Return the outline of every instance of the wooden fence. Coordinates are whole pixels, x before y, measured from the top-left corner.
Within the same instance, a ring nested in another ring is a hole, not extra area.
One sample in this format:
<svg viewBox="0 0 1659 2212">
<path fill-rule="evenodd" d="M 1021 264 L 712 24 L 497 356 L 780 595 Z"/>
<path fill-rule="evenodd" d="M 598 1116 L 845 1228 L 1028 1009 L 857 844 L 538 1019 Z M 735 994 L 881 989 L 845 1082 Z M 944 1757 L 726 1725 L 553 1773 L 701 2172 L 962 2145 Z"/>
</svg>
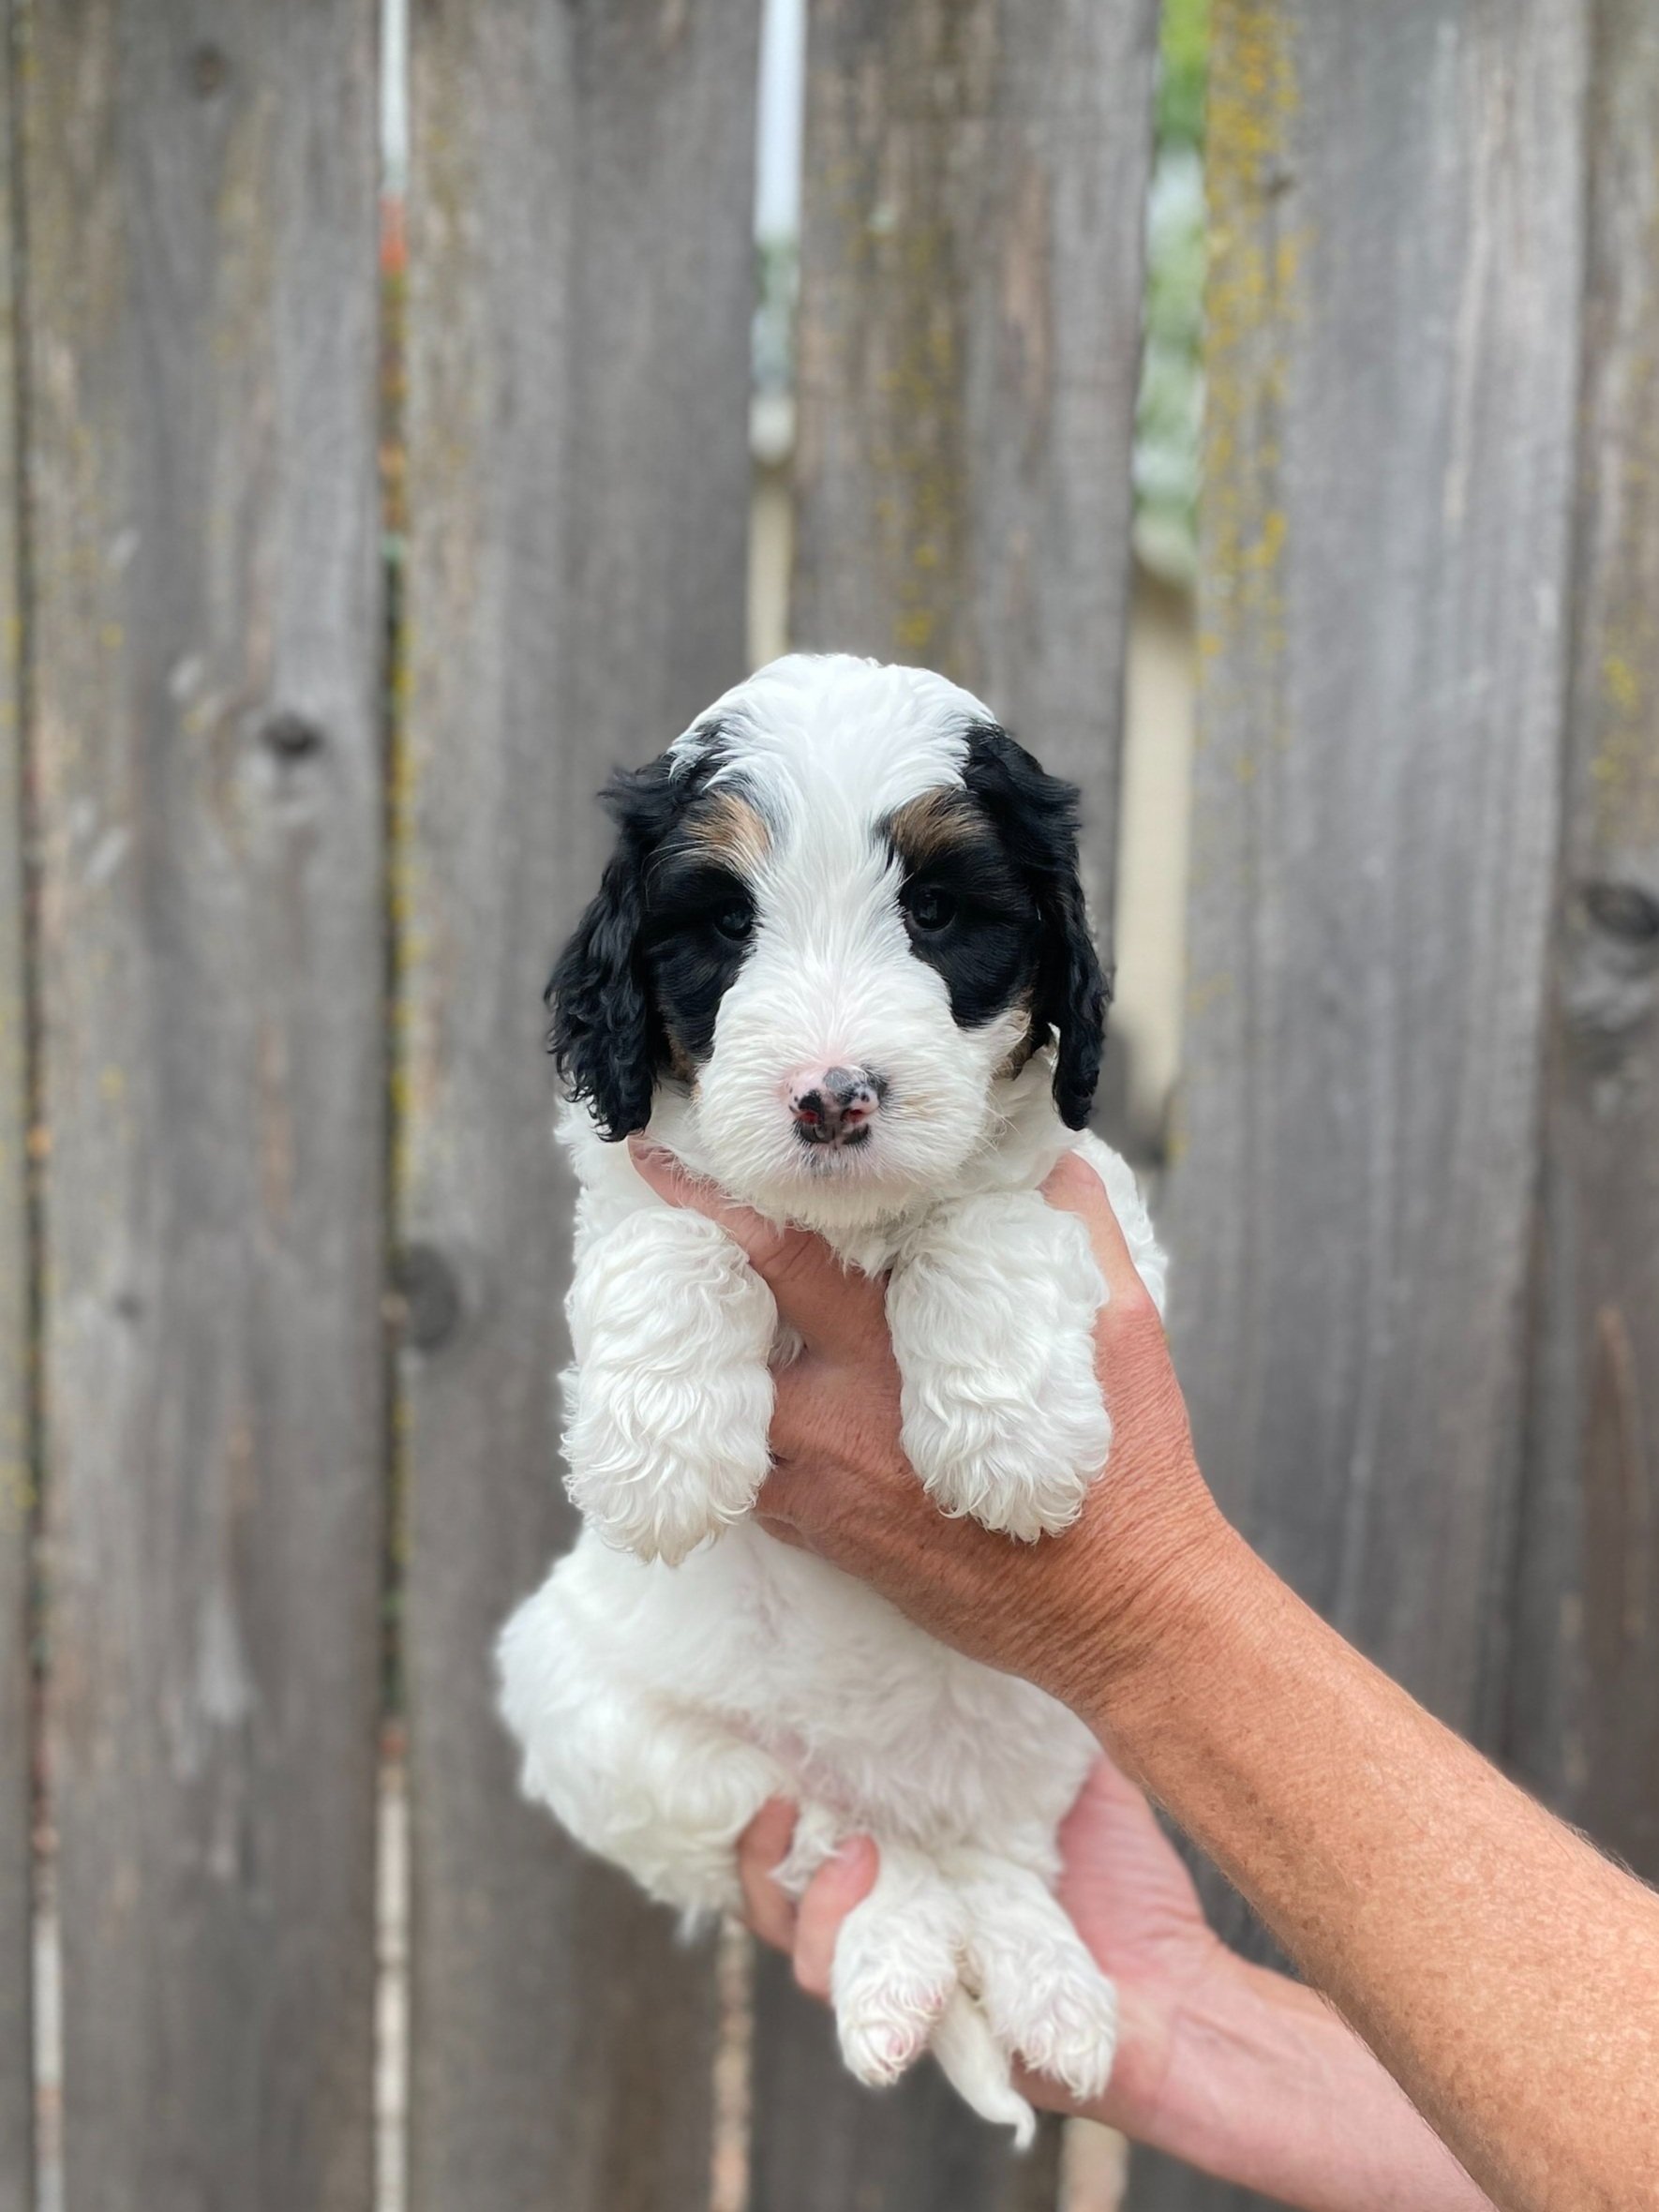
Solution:
<svg viewBox="0 0 1659 2212">
<path fill-rule="evenodd" d="M 566 1536 L 553 1404 L 568 1195 L 550 1144 L 538 989 L 599 850 L 589 794 L 613 761 L 648 755 L 742 668 L 755 0 L 415 0 L 407 317 L 409 547 L 389 669 L 378 457 L 377 55 L 372 0 L 32 0 L 0 46 L 0 2212 L 39 2212 L 31 2130 L 31 1769 L 46 1773 L 62 1951 L 67 2212 L 365 2212 L 372 2198 L 376 1772 L 389 1641 L 407 1689 L 412 1854 L 410 2204 L 420 2212 L 700 2212 L 710 2203 L 711 1962 L 518 1803 L 488 1687 L 492 1631 Z M 1646 0 L 1214 0 L 1207 466 L 1199 594 L 1203 675 L 1183 1124 L 1168 1195 L 1181 1361 L 1211 1479 L 1269 1558 L 1411 1687 L 1649 1875 L 1659 1868 L 1659 22 Z M 934 662 L 981 689 L 1087 791 L 1098 898 L 1110 901 L 1128 554 L 1129 449 L 1156 27 L 1152 0 L 813 0 L 796 470 L 796 638 Z M 1052 2158 L 1017 2161 L 925 2075 L 875 2100 L 839 2072 L 824 2023 L 765 1965 L 756 1986 L 750 2212 L 1029 2212 L 1056 2201 Z M 1131 2180 L 1135 2212 L 1238 2201 L 1152 2160 Z M 404 1567 L 388 1638 L 387 1549 Z"/>
</svg>

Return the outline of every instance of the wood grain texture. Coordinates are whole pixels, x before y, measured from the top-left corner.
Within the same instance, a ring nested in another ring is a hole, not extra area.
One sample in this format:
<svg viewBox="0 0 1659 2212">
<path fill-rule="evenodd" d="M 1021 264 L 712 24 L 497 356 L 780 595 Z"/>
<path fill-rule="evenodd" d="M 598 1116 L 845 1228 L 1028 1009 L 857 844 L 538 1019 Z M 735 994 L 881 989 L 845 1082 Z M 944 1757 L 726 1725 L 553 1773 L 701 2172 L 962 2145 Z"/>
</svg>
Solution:
<svg viewBox="0 0 1659 2212">
<path fill-rule="evenodd" d="M 382 1502 L 382 950 L 377 492 L 374 11 L 370 0 L 228 1 L 207 14 L 182 0 L 89 0 L 35 12 L 24 125 L 32 282 L 29 367 L 45 1083 L 52 1150 L 47 1211 L 52 1781 L 61 1849 L 67 2201 L 80 2212 L 236 2205 L 238 2212 L 360 2212 L 370 2193 L 374 1802 Z"/>
<path fill-rule="evenodd" d="M 1004 0 L 814 0 L 810 21 L 799 350 L 798 509 L 791 626 L 796 644 L 934 665 L 985 697 L 1052 769 L 1084 786 L 1098 916 L 1109 914 L 1121 726 L 1130 515 L 1129 443 L 1138 368 L 1144 196 L 1149 162 L 1155 9 L 1143 0 L 1070 0 L 1039 8 Z"/>
<path fill-rule="evenodd" d="M 813 0 L 809 32 L 791 633 L 796 644 L 935 665 L 986 697 L 1052 769 L 1079 782 L 1085 797 L 1085 862 L 1098 926 L 1107 932 L 1113 868 L 1129 556 L 1130 438 L 1138 366 L 1144 196 L 1149 158 L 1156 10 L 1140 0 L 1076 0 L 1039 9 L 1002 0 Z M 1054 2202 L 1053 2160 L 1016 2160 L 1004 2134 L 978 2123 L 929 2069 L 890 2098 L 872 2100 L 843 2070 L 827 2029 L 775 1971 L 759 1980 L 755 2165 L 757 2207 L 1000 2206 Z"/>
<path fill-rule="evenodd" d="M 1204 1468 L 1227 1512 L 1290 1582 L 1440 1715 L 1490 1743 L 1502 1707 L 1521 1429 L 1524 1293 L 1536 1175 L 1537 1102 L 1563 699 L 1581 237 L 1585 37 L 1581 9 L 1535 0 L 1495 12 L 1472 0 L 1334 8 L 1308 0 L 1218 0 L 1212 16 L 1205 475 L 1200 571 L 1201 718 L 1195 780 L 1185 1074 L 1169 1212 L 1177 1354 Z M 1135 2212 L 1248 2201 L 1148 2160 L 1130 2185 Z"/>
<path fill-rule="evenodd" d="M 554 1149 L 541 993 L 558 943 L 595 887 L 608 839 L 590 797 L 611 767 L 653 755 L 743 669 L 756 0 L 425 0 L 413 21 L 408 736 L 400 789 L 402 1232 L 416 1259 L 404 1381 L 410 1539 L 408 1619 L 415 1933 L 411 2176 L 416 2212 L 518 2212 L 555 2202 L 567 2212 L 650 2212 L 708 2203 L 712 1988 L 708 1951 L 677 1946 L 669 1919 L 566 1844 L 546 1814 L 517 1801 L 514 1756 L 494 1711 L 492 1648 L 501 1622 L 573 1533 L 560 1488 L 555 1379 L 568 1353 L 560 1315 L 569 1263 L 570 1194 Z"/>
<path fill-rule="evenodd" d="M 22 620 L 16 404 L 18 291 L 13 171 L 13 88 L 10 36 L 0 34 L 0 2212 L 30 2212 L 33 2205 L 32 1704 L 31 1556 L 36 1508 L 33 1422 L 30 1399 L 31 1251 L 27 1182 L 28 1058 L 22 839 Z"/>
<path fill-rule="evenodd" d="M 1602 0 L 1596 9 L 1588 143 L 1592 164 L 1566 805 L 1554 964 L 1527 1493 L 1515 1629 L 1509 1752 L 1519 1771 L 1550 1801 L 1650 1881 L 1659 1876 L 1659 28 L 1643 0 Z"/>
<path fill-rule="evenodd" d="M 1581 55 L 1570 11 L 1537 4 L 1495 18 L 1458 0 L 1341 10 L 1222 2 L 1216 14 L 1210 164 L 1218 244 L 1209 284 L 1209 429 L 1200 616 L 1203 660 L 1182 1156 L 1173 1181 L 1179 1347 L 1205 1468 L 1225 1503 L 1291 1581 L 1439 1711 L 1463 1727 L 1482 1723 L 1516 1468 L 1517 1334 L 1532 1181 L 1544 947 L 1554 846 L 1575 381 Z"/>
<path fill-rule="evenodd" d="M 769 1952 L 760 1958 L 756 1979 L 757 2026 L 753 2067 L 754 2136 L 748 2212 L 1054 2212 L 1059 2189 L 1059 2127 L 1045 2120 L 1029 2154 L 1010 2155 L 1006 2132 L 970 2115 L 934 2064 L 925 2060 L 892 2089 L 879 2092 L 861 2087 L 844 2070 L 829 2010 L 795 1989 L 787 1962 Z"/>
</svg>

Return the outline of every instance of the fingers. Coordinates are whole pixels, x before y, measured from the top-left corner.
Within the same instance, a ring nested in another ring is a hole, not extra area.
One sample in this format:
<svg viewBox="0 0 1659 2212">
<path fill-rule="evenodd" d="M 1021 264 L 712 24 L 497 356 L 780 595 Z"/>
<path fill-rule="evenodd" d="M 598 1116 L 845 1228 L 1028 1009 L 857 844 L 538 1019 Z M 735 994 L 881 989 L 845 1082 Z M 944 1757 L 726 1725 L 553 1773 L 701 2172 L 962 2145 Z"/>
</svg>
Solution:
<svg viewBox="0 0 1659 2212">
<path fill-rule="evenodd" d="M 775 1880 L 776 1871 L 789 1851 L 797 1820 L 797 1807 L 786 1801 L 772 1800 L 763 1806 L 740 1839 L 738 1856 L 746 1923 L 759 1938 L 793 1958 L 795 1979 L 806 1992 L 827 2001 L 830 1993 L 830 1974 L 838 1933 L 848 1913 L 873 1890 L 880 1865 L 876 1846 L 868 1836 L 849 1837 L 811 1880 L 798 1910 Z"/>
<path fill-rule="evenodd" d="M 694 1178 L 673 1156 L 636 1138 L 629 1139 L 629 1151 L 637 1173 L 667 1203 L 698 1211 L 716 1222 L 738 1244 L 772 1292 L 781 1316 L 813 1347 L 833 1352 L 862 1346 L 885 1327 L 881 1286 L 843 1264 L 820 1238 L 795 1228 L 770 1222 L 755 1212 L 726 1198 L 715 1186 Z"/>
<path fill-rule="evenodd" d="M 847 1915 L 868 1895 L 874 1885 L 880 1865 L 876 1846 L 867 1835 L 848 1838 L 812 1880 L 801 1901 L 795 1932 L 794 1966 L 796 1981 L 809 1994 L 828 2001 L 830 1995 L 833 1958 L 840 1929 Z"/>
<path fill-rule="evenodd" d="M 1139 1274 L 1101 1180 L 1082 1155 L 1074 1151 L 1063 1155 L 1041 1187 L 1047 1203 L 1078 1216 L 1087 1229 L 1096 1260 L 1108 1285 L 1109 1300 L 1102 1322 L 1110 1329 L 1113 1311 L 1121 1316 L 1157 1311 Z"/>
<path fill-rule="evenodd" d="M 769 1800 L 740 1838 L 738 1853 L 739 1872 L 744 1901 L 744 1918 L 755 1936 L 786 1954 L 793 1948 L 796 1921 L 795 1906 L 773 1877 L 790 1849 L 797 1819 L 797 1806 L 784 1800 Z"/>
</svg>

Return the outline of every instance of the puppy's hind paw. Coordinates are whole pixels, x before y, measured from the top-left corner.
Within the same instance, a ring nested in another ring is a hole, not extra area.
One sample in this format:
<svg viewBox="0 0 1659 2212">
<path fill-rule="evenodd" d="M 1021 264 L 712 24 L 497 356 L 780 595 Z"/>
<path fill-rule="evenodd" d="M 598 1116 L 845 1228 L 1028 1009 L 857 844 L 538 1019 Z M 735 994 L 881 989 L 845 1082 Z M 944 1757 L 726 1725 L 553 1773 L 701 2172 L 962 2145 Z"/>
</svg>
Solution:
<svg viewBox="0 0 1659 2212">
<path fill-rule="evenodd" d="M 954 1990 L 954 1977 L 944 1982 L 907 1981 L 896 1977 L 880 1989 L 867 1989 L 837 2008 L 838 2040 L 846 2064 L 857 2078 L 872 2087 L 887 2086 L 896 2081 L 926 2048 Z"/>
<path fill-rule="evenodd" d="M 1117 2040 L 1117 1994 L 1055 1902 L 1035 1877 L 1009 1867 L 970 1883 L 966 1891 L 968 1916 L 966 1964 L 998 2043 L 1066 2087 L 1079 2101 L 1090 2102 L 1102 2093 L 1110 2076 Z"/>
</svg>

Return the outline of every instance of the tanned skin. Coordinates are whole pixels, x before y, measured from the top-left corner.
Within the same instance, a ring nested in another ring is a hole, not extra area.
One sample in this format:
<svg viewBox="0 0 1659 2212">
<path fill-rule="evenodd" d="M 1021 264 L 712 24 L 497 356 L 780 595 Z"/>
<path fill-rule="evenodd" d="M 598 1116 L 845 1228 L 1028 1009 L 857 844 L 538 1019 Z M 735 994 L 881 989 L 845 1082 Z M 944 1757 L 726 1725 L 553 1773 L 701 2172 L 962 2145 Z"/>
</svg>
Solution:
<svg viewBox="0 0 1659 2212">
<path fill-rule="evenodd" d="M 1054 1171 L 1044 1195 L 1084 1220 L 1111 1293 L 1098 1323 L 1098 1365 L 1114 1424 L 1110 1467 L 1072 1532 L 1028 1547 L 937 1513 L 900 1450 L 899 1389 L 877 1284 L 845 1272 L 815 1238 L 771 1227 L 642 1151 L 640 1170 L 665 1199 L 710 1213 L 742 1245 L 806 1348 L 778 1378 L 773 1472 L 759 1499 L 763 1525 L 869 1583 L 931 1633 L 970 1655 L 1039 1683 L 1085 1720 L 1108 1755 L 1067 1827 L 1064 1898 L 1121 1989 L 1125 2040 L 1099 2117 L 1216 2173 L 1315 2212 L 1454 2212 L 1490 2202 L 1509 2212 L 1629 2212 L 1659 2205 L 1659 1900 L 1514 1786 L 1312 1614 L 1226 1524 L 1203 1481 L 1161 1326 L 1093 1172 L 1073 1157 Z M 793 1951 L 802 1981 L 822 1990 L 838 1922 L 874 1879 L 874 1846 L 860 1839 L 819 1876 L 796 1916 L 768 1877 L 788 1836 L 788 1810 L 775 1806 L 755 1821 L 742 1851 L 751 1914 L 760 1933 Z M 1239 1961 L 1216 1943 L 1141 1794 L 1158 1801 L 1247 1896 L 1306 1977 L 1308 1990 Z"/>
</svg>

